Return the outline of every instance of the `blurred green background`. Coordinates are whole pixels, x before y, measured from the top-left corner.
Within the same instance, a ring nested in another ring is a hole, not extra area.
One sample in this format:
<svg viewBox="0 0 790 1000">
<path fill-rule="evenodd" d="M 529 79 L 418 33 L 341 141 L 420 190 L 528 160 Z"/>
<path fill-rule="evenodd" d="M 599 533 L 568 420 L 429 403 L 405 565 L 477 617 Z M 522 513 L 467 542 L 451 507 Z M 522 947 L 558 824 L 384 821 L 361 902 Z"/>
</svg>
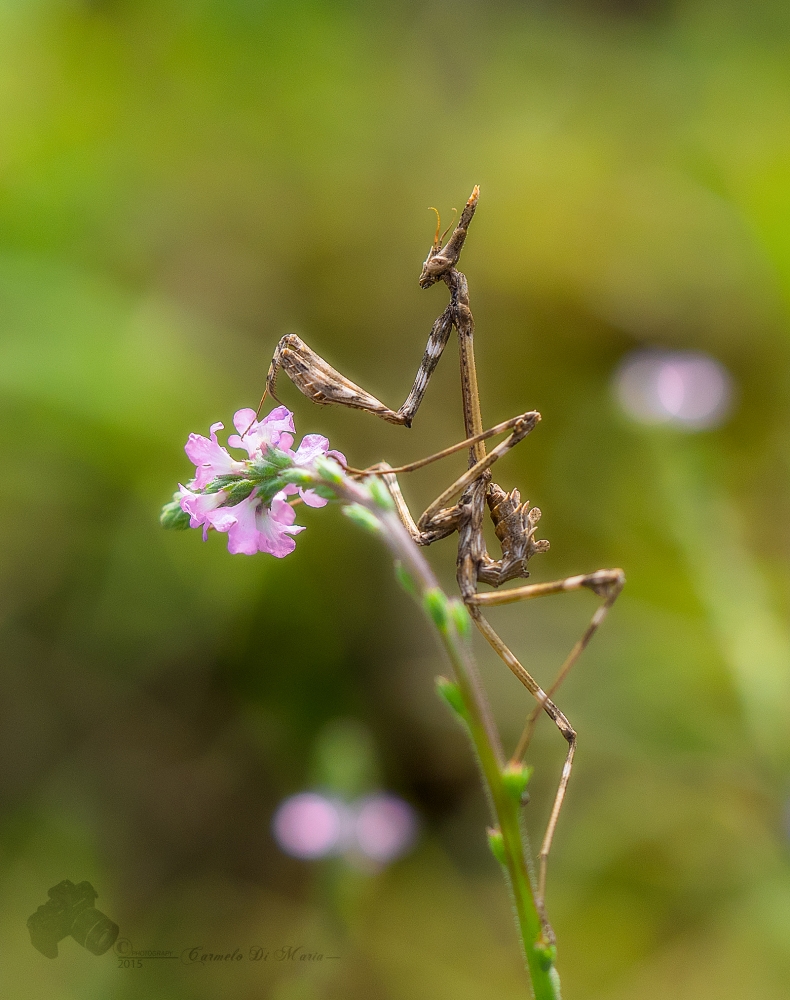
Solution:
<svg viewBox="0 0 790 1000">
<path fill-rule="evenodd" d="M 514 998 L 528 995 L 504 884 L 484 842 L 485 804 L 467 744 L 432 691 L 443 660 L 419 614 L 397 588 L 386 553 L 333 510 L 301 510 L 297 553 L 283 561 L 227 555 L 225 538 L 161 532 L 158 509 L 192 469 L 181 450 L 187 435 L 258 401 L 271 352 L 282 333 L 295 330 L 342 371 L 395 407 L 405 398 L 446 289 L 421 292 L 416 281 L 433 234 L 432 203 L 448 218 L 479 182 L 482 196 L 462 261 L 475 313 L 484 422 L 489 425 L 534 406 L 544 422 L 495 472 L 541 508 L 551 551 L 532 562 L 533 580 L 622 565 L 628 588 L 558 700 L 580 734 L 578 761 L 551 858 L 548 899 L 566 1000 L 766 1000 L 790 995 L 790 629 L 790 341 L 790 12 L 779 2 L 600 0 L 323 3 L 271 0 L 5 0 L 0 9 L 0 384 L 2 388 L 2 670 L 0 674 L 0 942 L 4 996 L 74 998 Z M 422 818 L 414 852 L 377 874 L 285 858 L 270 837 L 271 814 L 284 796 L 328 783 L 351 794 L 384 787 L 406 798 Z M 303 946 L 341 960 L 196 969 L 164 961 L 125 971 L 66 940 L 54 962 L 32 949 L 24 922 L 61 878 L 92 881 L 102 907 L 136 948 Z M 723 428 L 696 434 L 637 426 L 617 409 L 610 382 L 621 357 L 641 345 L 702 350 L 722 360 L 735 378 L 738 405 Z M 315 408 L 283 379 L 280 396 L 295 412 L 298 432 L 322 432 L 356 464 L 415 459 L 462 437 L 456 349 L 451 343 L 410 432 L 356 412 Z M 585 593 L 500 609 L 490 617 L 529 668 L 546 684 L 596 606 Z M 563 740 L 543 722 L 529 756 L 537 770 L 525 819 L 534 841 L 542 832 L 563 758 Z M 515 742 L 528 705 L 523 689 L 482 645 L 479 658 L 506 741 Z M 465 464 L 459 456 L 408 480 L 408 501 L 421 510 Z M 428 553 L 441 578 L 453 589 L 454 545 L 447 539 Z"/>
</svg>

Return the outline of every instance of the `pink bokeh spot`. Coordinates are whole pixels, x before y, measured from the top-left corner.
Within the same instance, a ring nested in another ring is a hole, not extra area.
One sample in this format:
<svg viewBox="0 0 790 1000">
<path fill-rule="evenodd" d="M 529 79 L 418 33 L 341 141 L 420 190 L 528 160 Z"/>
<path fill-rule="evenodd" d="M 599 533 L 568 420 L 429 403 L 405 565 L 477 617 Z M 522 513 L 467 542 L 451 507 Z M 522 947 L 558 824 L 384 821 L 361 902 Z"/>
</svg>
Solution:
<svg viewBox="0 0 790 1000">
<path fill-rule="evenodd" d="M 341 838 L 342 820 L 338 808 L 326 798 L 315 793 L 306 792 L 289 797 L 280 805 L 273 819 L 273 830 L 276 841 L 282 850 L 291 856 L 303 859 L 318 859 L 333 852 Z"/>
<path fill-rule="evenodd" d="M 382 863 L 387 863 L 406 853 L 415 840 L 417 831 L 417 820 L 413 809 L 403 800 L 394 795 L 383 793 L 368 797 L 359 804 L 354 827 L 355 838 L 359 850 L 370 859 Z"/>
</svg>

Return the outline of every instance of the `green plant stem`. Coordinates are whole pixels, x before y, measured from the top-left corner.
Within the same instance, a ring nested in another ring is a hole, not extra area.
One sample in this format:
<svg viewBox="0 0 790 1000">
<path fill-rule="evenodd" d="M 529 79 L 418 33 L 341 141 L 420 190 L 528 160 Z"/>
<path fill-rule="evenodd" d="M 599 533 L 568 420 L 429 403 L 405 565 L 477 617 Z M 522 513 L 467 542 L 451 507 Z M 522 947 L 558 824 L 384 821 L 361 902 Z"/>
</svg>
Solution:
<svg viewBox="0 0 790 1000">
<path fill-rule="evenodd" d="M 345 503 L 358 505 L 372 514 L 382 539 L 403 568 L 412 584 L 413 595 L 425 611 L 451 661 L 463 707 L 463 718 L 478 760 L 496 830 L 502 834 L 500 860 L 511 891 L 520 936 L 535 1000 L 560 1000 L 559 978 L 553 965 L 554 946 L 546 939 L 537 905 L 525 849 L 521 825 L 521 802 L 503 782 L 505 760 L 498 732 L 472 656 L 469 639 L 460 633 L 450 600 L 441 590 L 431 568 L 394 511 L 382 505 L 380 498 L 375 499 L 364 485 L 344 476 L 342 481 L 325 481 Z M 427 597 L 431 599 L 429 612 Z"/>
</svg>

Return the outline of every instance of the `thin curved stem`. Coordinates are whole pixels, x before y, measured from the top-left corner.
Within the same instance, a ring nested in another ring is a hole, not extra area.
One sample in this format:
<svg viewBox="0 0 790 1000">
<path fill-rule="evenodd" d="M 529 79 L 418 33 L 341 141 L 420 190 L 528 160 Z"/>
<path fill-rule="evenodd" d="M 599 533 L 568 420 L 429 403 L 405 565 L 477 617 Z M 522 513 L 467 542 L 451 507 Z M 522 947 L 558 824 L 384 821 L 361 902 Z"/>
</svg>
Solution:
<svg viewBox="0 0 790 1000">
<path fill-rule="evenodd" d="M 377 498 L 364 484 L 343 475 L 321 480 L 320 485 L 331 488 L 344 503 L 364 508 L 371 517 L 367 522 L 380 536 L 407 575 L 413 596 L 423 608 L 452 664 L 461 705 L 461 713 L 477 757 L 494 824 L 489 833 L 493 852 L 500 862 L 511 892 L 521 942 L 535 1000 L 560 1000 L 559 978 L 553 963 L 556 948 L 546 934 L 547 923 L 538 906 L 536 890 L 532 880 L 521 822 L 521 801 L 507 780 L 507 765 L 498 731 L 472 655 L 468 632 L 464 634 L 466 610 L 459 600 L 452 601 L 443 593 L 430 566 L 402 523 L 393 507 L 382 501 L 384 489 Z"/>
</svg>

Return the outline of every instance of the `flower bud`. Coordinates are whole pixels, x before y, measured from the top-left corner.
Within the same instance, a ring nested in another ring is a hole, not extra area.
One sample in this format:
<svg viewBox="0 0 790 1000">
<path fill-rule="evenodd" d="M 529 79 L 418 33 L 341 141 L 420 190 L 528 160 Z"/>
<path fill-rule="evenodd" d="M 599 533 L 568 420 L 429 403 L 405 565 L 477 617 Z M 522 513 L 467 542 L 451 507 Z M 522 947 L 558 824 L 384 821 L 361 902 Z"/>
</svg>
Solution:
<svg viewBox="0 0 790 1000">
<path fill-rule="evenodd" d="M 280 477 L 284 482 L 302 487 L 309 488 L 314 484 L 316 476 L 306 469 L 294 466 L 292 468 L 283 470 Z"/>
<path fill-rule="evenodd" d="M 443 632 L 447 631 L 451 612 L 449 599 L 439 587 L 427 590 L 423 596 L 423 605 L 424 609 L 437 627 Z"/>
<path fill-rule="evenodd" d="M 344 474 L 340 465 L 332 459 L 327 457 L 319 457 L 315 461 L 313 466 L 317 474 L 328 483 L 332 483 L 340 485 L 344 480 Z"/>
<path fill-rule="evenodd" d="M 381 507 L 387 510 L 393 510 L 395 506 L 393 499 L 383 480 L 377 476 L 373 476 L 367 482 L 370 493 L 375 502 Z"/>
<path fill-rule="evenodd" d="M 396 578 L 403 589 L 412 597 L 418 599 L 418 588 L 413 578 L 405 568 L 400 560 L 395 560 L 394 567 Z"/>
<path fill-rule="evenodd" d="M 436 689 L 438 694 L 446 703 L 455 714 L 459 717 L 461 721 L 466 722 L 468 718 L 465 704 L 460 689 L 456 683 L 443 676 L 438 676 L 435 680 Z"/>
<path fill-rule="evenodd" d="M 494 828 L 489 827 L 486 831 L 490 850 L 495 858 L 503 867 L 507 868 L 507 860 L 505 850 L 503 835 L 498 827 Z"/>
<path fill-rule="evenodd" d="M 527 786 L 533 772 L 533 768 L 519 763 L 509 762 L 502 771 L 501 775 L 502 785 L 508 796 L 518 803 L 523 804 Z"/>
<path fill-rule="evenodd" d="M 545 943 L 540 939 L 535 945 L 534 949 L 538 957 L 539 963 L 542 969 L 547 972 L 552 968 L 556 960 L 557 949 L 554 944 Z"/>
<path fill-rule="evenodd" d="M 471 632 L 471 619 L 467 609 L 463 602 L 457 598 L 452 598 L 449 603 L 451 618 L 459 635 L 465 639 L 469 639 Z"/>
<path fill-rule="evenodd" d="M 174 530 L 182 530 L 190 528 L 190 515 L 181 508 L 179 500 L 175 499 L 163 506 L 160 516 L 160 523 L 164 528 Z"/>
<path fill-rule="evenodd" d="M 356 504 L 343 506 L 343 513 L 356 524 L 366 530 L 372 533 L 378 533 L 381 529 L 380 523 L 375 515 L 360 505 Z"/>
</svg>

